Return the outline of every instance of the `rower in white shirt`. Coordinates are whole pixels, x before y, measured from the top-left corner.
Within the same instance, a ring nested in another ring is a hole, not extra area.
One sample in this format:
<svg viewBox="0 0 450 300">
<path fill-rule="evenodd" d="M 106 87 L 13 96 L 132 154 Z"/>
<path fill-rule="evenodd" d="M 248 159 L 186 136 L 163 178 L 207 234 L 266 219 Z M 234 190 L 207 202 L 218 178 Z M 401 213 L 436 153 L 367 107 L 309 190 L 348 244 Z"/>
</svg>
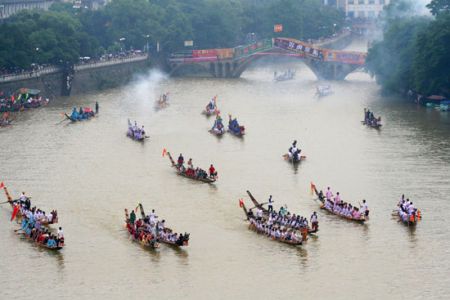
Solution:
<svg viewBox="0 0 450 300">
<path fill-rule="evenodd" d="M 325 195 L 327 200 L 331 200 L 331 199 L 333 196 L 333 194 L 330 188 L 331 187 L 327 187 L 326 193 Z"/>
</svg>

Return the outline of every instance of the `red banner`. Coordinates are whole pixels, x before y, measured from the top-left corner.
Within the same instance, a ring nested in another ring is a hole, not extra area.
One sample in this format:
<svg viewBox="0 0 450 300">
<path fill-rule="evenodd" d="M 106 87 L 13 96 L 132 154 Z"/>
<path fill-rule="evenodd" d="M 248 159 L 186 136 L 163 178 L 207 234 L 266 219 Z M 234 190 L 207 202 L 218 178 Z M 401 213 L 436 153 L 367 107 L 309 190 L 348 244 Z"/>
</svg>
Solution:
<svg viewBox="0 0 450 300">
<path fill-rule="evenodd" d="M 274 32 L 281 32 L 283 31 L 283 27 L 282 24 L 275 24 L 274 27 Z"/>
</svg>

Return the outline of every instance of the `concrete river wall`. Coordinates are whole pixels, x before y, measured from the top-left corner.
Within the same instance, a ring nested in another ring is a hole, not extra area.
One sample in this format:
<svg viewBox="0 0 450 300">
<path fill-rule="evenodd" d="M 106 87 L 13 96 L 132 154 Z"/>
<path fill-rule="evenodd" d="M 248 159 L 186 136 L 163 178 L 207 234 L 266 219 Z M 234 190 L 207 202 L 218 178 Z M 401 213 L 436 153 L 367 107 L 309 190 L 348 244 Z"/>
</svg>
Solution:
<svg viewBox="0 0 450 300">
<path fill-rule="evenodd" d="M 76 65 L 70 69 L 59 67 L 49 67 L 36 71 L 17 75 L 5 76 L 0 76 L 0 91 L 11 92 L 23 87 L 40 89 L 44 97 L 56 97 L 62 95 L 73 95 L 82 94 L 91 91 L 106 89 L 125 84 L 131 80 L 136 73 L 145 72 L 150 66 L 150 61 L 146 55 L 114 59 L 106 61 Z"/>
</svg>

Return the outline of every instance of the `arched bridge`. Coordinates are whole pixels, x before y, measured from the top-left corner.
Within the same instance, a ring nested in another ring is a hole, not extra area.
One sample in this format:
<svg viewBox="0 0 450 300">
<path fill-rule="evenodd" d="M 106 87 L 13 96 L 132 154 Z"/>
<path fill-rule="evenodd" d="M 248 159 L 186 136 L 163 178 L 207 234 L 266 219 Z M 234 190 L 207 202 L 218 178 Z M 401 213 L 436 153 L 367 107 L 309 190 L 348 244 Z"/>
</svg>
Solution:
<svg viewBox="0 0 450 300">
<path fill-rule="evenodd" d="M 317 47 L 313 45 L 298 40 L 287 38 L 275 38 L 260 41 L 247 45 L 233 48 L 219 49 L 191 50 L 193 51 L 172 54 L 168 60 L 171 71 L 171 74 L 179 74 L 184 68 L 193 66 L 208 72 L 214 77 L 223 78 L 238 78 L 251 63 L 262 57 L 269 55 L 278 56 L 290 56 L 303 59 L 305 63 L 315 74 L 319 79 L 336 80 L 343 80 L 347 75 L 355 70 L 364 66 L 367 54 L 362 52 L 346 51 L 327 49 Z"/>
</svg>

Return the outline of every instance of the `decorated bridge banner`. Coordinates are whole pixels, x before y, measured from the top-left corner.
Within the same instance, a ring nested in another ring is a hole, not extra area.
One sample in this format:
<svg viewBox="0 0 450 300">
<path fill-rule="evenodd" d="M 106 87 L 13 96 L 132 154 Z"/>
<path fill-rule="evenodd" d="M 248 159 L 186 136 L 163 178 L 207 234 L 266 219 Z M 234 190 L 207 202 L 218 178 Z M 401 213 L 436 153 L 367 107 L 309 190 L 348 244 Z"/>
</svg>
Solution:
<svg viewBox="0 0 450 300">
<path fill-rule="evenodd" d="M 366 55 L 365 53 L 357 52 L 352 52 L 333 50 L 324 50 L 324 60 L 330 62 L 338 62 L 347 64 L 358 65 L 364 65 L 365 63 Z"/>
<path fill-rule="evenodd" d="M 271 49 L 272 47 L 272 40 L 270 39 L 267 39 L 260 41 L 246 45 L 239 46 L 235 48 L 234 49 L 234 56 L 235 58 L 245 56 L 251 55 L 251 54 L 262 51 Z"/>
<path fill-rule="evenodd" d="M 290 39 L 276 38 L 274 40 L 274 45 L 279 48 L 287 50 L 289 50 L 301 53 L 305 55 L 306 56 L 311 57 L 317 59 L 323 59 L 323 52 L 321 49 L 312 47 L 312 45 L 295 40 Z"/>
</svg>

